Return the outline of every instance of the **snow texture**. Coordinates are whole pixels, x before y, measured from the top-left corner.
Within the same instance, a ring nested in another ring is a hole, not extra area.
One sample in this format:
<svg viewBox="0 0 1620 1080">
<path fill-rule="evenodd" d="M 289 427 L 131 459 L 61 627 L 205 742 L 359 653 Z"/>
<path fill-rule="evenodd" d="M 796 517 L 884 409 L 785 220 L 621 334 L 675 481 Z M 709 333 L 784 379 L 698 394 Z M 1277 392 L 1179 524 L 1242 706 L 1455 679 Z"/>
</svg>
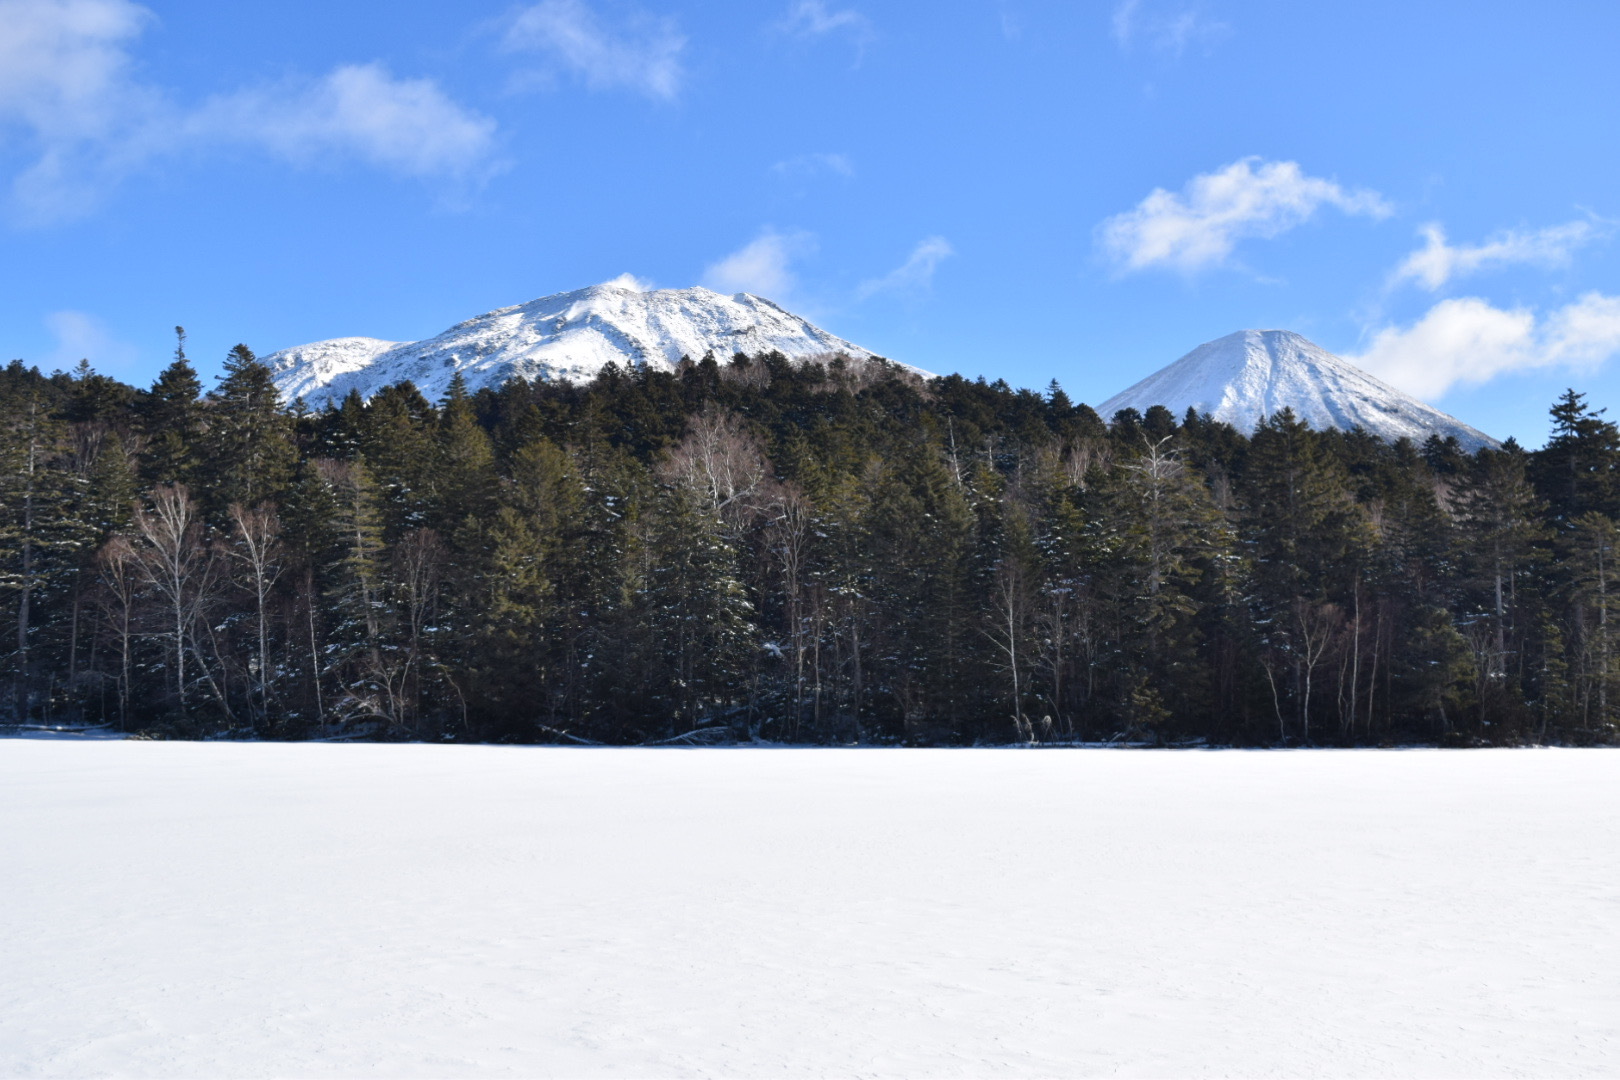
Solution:
<svg viewBox="0 0 1620 1080">
<path fill-rule="evenodd" d="M 1620 1076 L 1620 753 L 1612 751 L 1190 752 L 963 750 L 620 750 L 402 745 L 0 741 L 0 1076 L 992 1077 L 1015 1076 Z"/>
<path fill-rule="evenodd" d="M 1469 451 L 1501 445 L 1495 439 L 1377 379 L 1295 333 L 1282 330 L 1245 330 L 1211 341 L 1103 403 L 1098 412 L 1107 420 L 1124 407 L 1144 412 L 1152 405 L 1164 405 L 1179 419 L 1189 407 L 1251 434 L 1260 421 L 1286 408 L 1318 430 L 1360 428 L 1388 442 L 1406 437 L 1420 444 L 1431 434 L 1454 436 Z"/>
<path fill-rule="evenodd" d="M 289 402 L 301 398 L 314 407 L 343 398 L 353 388 L 366 398 L 388 385 L 409 380 L 432 401 L 441 398 L 458 371 L 472 392 L 513 379 L 589 381 L 611 361 L 630 370 L 644 366 L 671 371 L 683 356 L 697 361 L 710 352 L 723 363 L 739 352 L 752 356 L 776 351 L 793 360 L 808 360 L 843 355 L 857 361 L 871 359 L 874 354 L 820 329 L 765 299 L 744 292 L 726 296 L 701 288 L 644 291 L 618 280 L 490 312 L 455 326 L 433 338 L 418 342 L 394 342 L 364 337 L 339 338 L 281 350 L 266 357 L 282 395 Z"/>
</svg>

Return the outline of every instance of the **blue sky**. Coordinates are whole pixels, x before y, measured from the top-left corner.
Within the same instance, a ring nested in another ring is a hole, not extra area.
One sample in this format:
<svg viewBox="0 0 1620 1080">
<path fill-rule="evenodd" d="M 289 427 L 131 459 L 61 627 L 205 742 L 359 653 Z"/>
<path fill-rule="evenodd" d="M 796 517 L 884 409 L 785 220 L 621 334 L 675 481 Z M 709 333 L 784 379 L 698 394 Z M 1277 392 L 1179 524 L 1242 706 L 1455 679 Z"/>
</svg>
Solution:
<svg viewBox="0 0 1620 1080">
<path fill-rule="evenodd" d="M 0 1 L 0 351 L 51 369 L 86 356 L 101 370 L 144 383 L 166 362 L 177 322 L 206 372 L 239 340 L 260 351 L 341 335 L 419 339 L 486 310 L 628 274 L 663 287 L 705 284 L 765 294 L 865 347 L 920 366 L 1040 387 L 1056 377 L 1076 399 L 1098 402 L 1206 340 L 1246 327 L 1291 328 L 1493 434 L 1539 445 L 1549 402 L 1567 384 L 1620 411 L 1620 152 L 1619 4 L 1172 2 L 765 0 L 756 3 L 576 0 L 503 3 Z"/>
</svg>

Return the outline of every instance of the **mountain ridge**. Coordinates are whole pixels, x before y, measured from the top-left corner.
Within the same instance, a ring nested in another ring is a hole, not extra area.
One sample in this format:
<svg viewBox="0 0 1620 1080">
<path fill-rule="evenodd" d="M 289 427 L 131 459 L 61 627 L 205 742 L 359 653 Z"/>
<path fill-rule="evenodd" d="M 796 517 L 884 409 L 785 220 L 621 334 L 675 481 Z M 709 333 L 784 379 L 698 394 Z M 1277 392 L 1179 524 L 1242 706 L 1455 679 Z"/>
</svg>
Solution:
<svg viewBox="0 0 1620 1080">
<path fill-rule="evenodd" d="M 278 350 L 264 358 L 284 399 L 316 405 L 339 400 L 353 389 L 366 398 L 388 385 L 409 379 L 429 398 L 442 397 L 458 373 L 471 391 L 498 386 L 512 378 L 582 381 L 592 378 L 610 363 L 672 371 L 683 356 L 696 360 L 709 352 L 724 360 L 739 352 L 754 355 L 778 352 L 796 361 L 842 356 L 859 361 L 878 359 L 874 353 L 817 327 L 767 299 L 747 293 L 723 295 L 704 288 L 645 290 L 623 278 L 486 312 L 421 341 L 399 342 L 367 337 L 341 337 Z"/>
</svg>

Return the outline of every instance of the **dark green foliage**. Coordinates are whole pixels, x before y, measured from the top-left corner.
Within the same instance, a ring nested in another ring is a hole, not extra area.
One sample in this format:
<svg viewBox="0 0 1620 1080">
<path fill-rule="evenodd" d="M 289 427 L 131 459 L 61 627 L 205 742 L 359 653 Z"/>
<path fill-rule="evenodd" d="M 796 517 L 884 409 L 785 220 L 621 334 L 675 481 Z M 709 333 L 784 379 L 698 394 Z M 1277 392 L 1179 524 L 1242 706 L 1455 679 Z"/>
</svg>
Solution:
<svg viewBox="0 0 1620 1080">
<path fill-rule="evenodd" d="M 1619 715 L 1620 432 L 1572 391 L 1556 404 L 1548 447 L 1464 453 L 1451 441 L 1385 444 L 1361 432 L 1315 432 L 1284 411 L 1248 437 L 1205 416 L 1154 408 L 1105 420 L 1052 384 L 1043 395 L 956 376 L 926 381 L 883 363 L 794 364 L 777 355 L 689 360 L 674 374 L 610 367 L 590 385 L 512 383 L 470 395 L 459 379 L 437 405 L 406 383 L 317 412 L 280 408 L 268 370 L 239 345 L 216 391 L 204 397 L 180 339 L 174 363 L 143 393 L 81 367 L 49 378 L 17 362 L 0 371 L 0 590 L 7 608 L 0 713 L 14 721 L 85 720 L 165 734 L 635 743 L 710 739 L 925 744 L 1078 741 L 1318 745 L 1613 740 Z"/>
<path fill-rule="evenodd" d="M 272 372 L 244 345 L 236 345 L 226 357 L 224 378 L 207 405 L 208 430 L 202 440 L 204 458 L 192 469 L 210 506 L 223 512 L 233 505 L 252 507 L 268 500 L 282 499 L 297 462 L 292 419 L 279 405 L 279 395 L 272 380 Z"/>
<path fill-rule="evenodd" d="M 176 327 L 177 343 L 174 361 L 163 371 L 150 389 L 139 396 L 135 404 L 133 418 L 145 441 L 145 472 L 155 483 L 189 482 L 200 451 L 198 443 L 204 429 L 201 382 L 185 355 L 185 334 L 183 328 Z"/>
<path fill-rule="evenodd" d="M 1535 456 L 1534 478 L 1538 494 L 1547 502 L 1553 522 L 1566 527 L 1588 510 L 1613 516 L 1620 511 L 1620 428 L 1601 417 L 1606 410 L 1592 410 L 1586 405 L 1584 396 L 1571 389 L 1552 408 L 1553 432 L 1546 447 Z"/>
</svg>

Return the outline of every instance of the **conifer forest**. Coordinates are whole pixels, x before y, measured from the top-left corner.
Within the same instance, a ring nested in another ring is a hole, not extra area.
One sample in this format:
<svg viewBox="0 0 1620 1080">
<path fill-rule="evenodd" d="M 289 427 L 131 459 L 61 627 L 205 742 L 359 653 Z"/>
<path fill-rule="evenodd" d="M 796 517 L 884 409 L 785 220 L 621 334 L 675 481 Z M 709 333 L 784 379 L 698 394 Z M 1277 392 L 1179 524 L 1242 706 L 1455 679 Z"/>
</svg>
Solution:
<svg viewBox="0 0 1620 1080">
<path fill-rule="evenodd" d="M 282 407 L 269 370 L 241 345 L 210 392 L 185 357 L 183 333 L 174 361 L 148 390 L 127 386 L 88 367 L 47 376 L 17 360 L 1 371 L 4 640 L 0 716 L 12 723 L 96 723 L 152 737 L 329 738 L 626 744 L 711 741 L 936 745 L 1104 742 L 1158 745 L 1459 745 L 1613 741 L 1620 694 L 1620 430 L 1573 390 L 1552 406 L 1547 445 L 1462 452 L 1455 441 L 1387 444 L 1359 432 L 1313 431 L 1283 411 L 1252 434 L 1161 408 L 1103 418 L 1053 384 L 1045 394 L 956 377 L 926 378 L 887 362 L 790 363 L 777 356 L 684 362 L 674 374 L 611 367 L 591 384 L 521 382 L 430 402 L 408 383 L 320 410 Z"/>
</svg>

